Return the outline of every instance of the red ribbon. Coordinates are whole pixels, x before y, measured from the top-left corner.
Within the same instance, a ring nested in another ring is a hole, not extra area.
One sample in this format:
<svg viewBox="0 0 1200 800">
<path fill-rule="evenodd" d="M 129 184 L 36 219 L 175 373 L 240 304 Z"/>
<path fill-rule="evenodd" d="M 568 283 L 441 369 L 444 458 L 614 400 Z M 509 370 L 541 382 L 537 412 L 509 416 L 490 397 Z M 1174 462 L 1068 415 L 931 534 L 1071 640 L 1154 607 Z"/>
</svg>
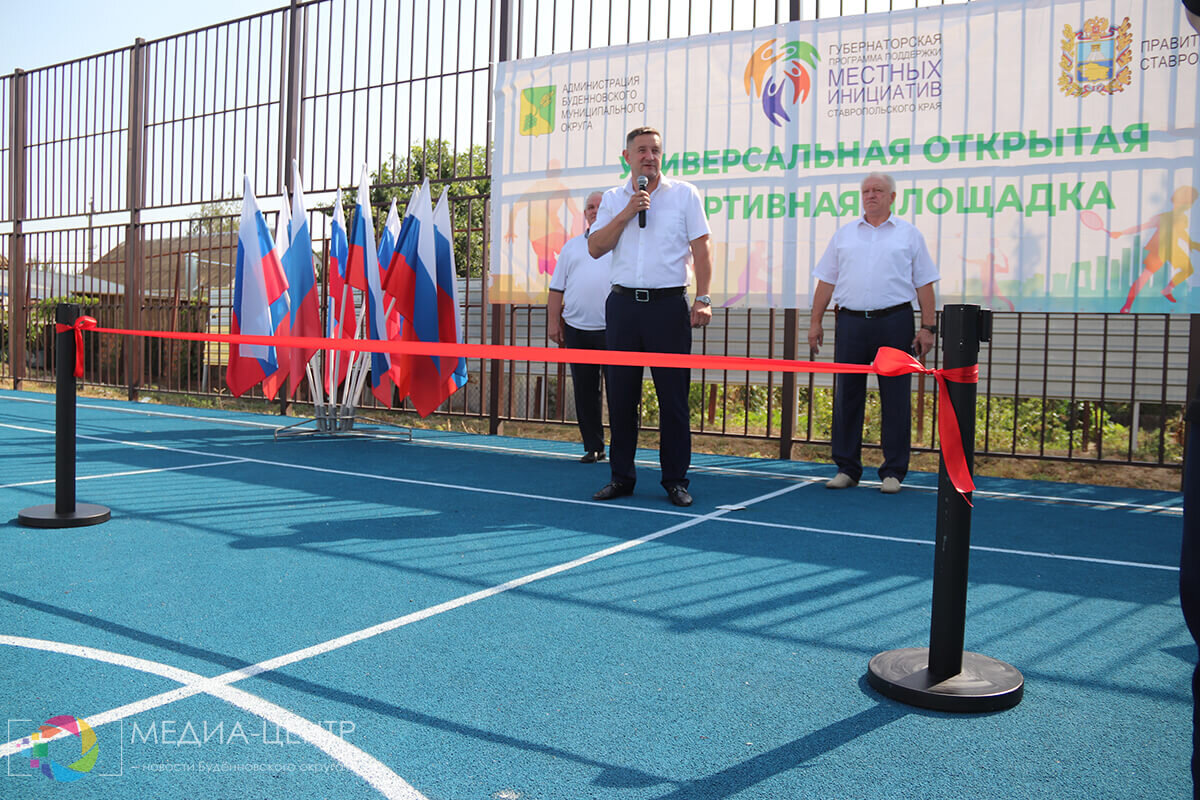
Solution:
<svg viewBox="0 0 1200 800">
<path fill-rule="evenodd" d="M 948 475 L 955 488 L 969 505 L 974 506 L 968 494 L 976 488 L 966 459 L 956 413 L 949 397 L 946 380 L 960 383 L 978 383 L 978 365 L 944 369 L 933 369 L 926 367 L 908 353 L 897 349 L 884 347 L 880 348 L 872 365 L 877 375 L 890 376 L 917 373 L 932 375 L 938 382 L 941 409 L 938 415 L 940 444 Z"/>
<path fill-rule="evenodd" d="M 471 358 L 552 363 L 585 363 L 589 364 L 802 373 L 871 374 L 893 376 L 915 373 L 931 375 L 937 380 L 942 411 L 939 415 L 940 446 L 951 482 L 970 505 L 968 494 L 975 488 L 967 463 L 955 412 L 948 395 L 945 382 L 974 383 L 978 381 L 978 366 L 947 369 L 933 369 L 924 366 L 910 354 L 894 348 L 880 348 L 872 364 L 852 364 L 745 357 L 477 344 L 334 339 L 313 337 L 218 334 L 112 329 L 99 327 L 94 318 L 79 317 L 74 326 L 57 325 L 59 332 L 75 329 L 77 354 L 76 375 L 83 376 L 81 330 L 187 341 L 250 344 L 277 347 Z"/>
<path fill-rule="evenodd" d="M 84 371 L 84 354 L 82 340 L 82 330 L 99 330 L 97 319 L 84 315 L 77 318 L 73 325 L 67 325 L 56 322 L 56 333 L 63 333 L 73 330 L 75 338 L 76 363 L 74 373 L 75 377 L 83 377 Z"/>
</svg>

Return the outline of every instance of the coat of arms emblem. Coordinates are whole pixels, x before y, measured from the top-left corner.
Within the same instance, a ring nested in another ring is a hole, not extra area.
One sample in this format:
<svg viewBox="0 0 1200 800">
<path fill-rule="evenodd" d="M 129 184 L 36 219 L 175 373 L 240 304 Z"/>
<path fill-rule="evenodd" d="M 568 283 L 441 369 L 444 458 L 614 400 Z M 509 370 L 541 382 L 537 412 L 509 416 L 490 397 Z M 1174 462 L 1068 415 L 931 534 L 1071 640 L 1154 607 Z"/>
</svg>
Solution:
<svg viewBox="0 0 1200 800">
<path fill-rule="evenodd" d="M 1119 26 L 1111 26 L 1108 17 L 1095 17 L 1087 20 L 1078 32 L 1069 25 L 1064 26 L 1060 64 L 1062 72 L 1059 78 L 1059 87 L 1066 95 L 1080 98 L 1093 94 L 1110 95 L 1123 90 L 1131 81 L 1130 63 L 1132 59 L 1131 47 L 1133 39 L 1130 20 L 1127 16 Z"/>
</svg>

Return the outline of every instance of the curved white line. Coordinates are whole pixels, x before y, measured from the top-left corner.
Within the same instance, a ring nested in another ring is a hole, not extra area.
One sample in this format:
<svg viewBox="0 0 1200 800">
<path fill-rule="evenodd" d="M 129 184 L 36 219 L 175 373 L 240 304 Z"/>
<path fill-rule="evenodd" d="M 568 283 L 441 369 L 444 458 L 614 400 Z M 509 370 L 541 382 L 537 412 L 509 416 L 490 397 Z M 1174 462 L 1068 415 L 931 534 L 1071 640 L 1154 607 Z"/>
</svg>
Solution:
<svg viewBox="0 0 1200 800">
<path fill-rule="evenodd" d="M 219 678 L 213 679 L 165 664 L 96 648 L 46 640 L 0 634 L 0 644 L 68 655 L 111 664 L 160 676 L 183 684 L 179 688 L 86 718 L 93 727 L 112 722 L 201 693 L 207 694 L 229 703 L 287 730 L 321 750 L 362 778 L 386 797 L 402 800 L 427 800 L 424 796 L 384 764 L 369 754 L 326 729 L 284 708 L 243 690 L 228 685 Z M 32 745 L 23 745 L 20 739 L 0 746 L 0 757 L 12 755 Z"/>
</svg>

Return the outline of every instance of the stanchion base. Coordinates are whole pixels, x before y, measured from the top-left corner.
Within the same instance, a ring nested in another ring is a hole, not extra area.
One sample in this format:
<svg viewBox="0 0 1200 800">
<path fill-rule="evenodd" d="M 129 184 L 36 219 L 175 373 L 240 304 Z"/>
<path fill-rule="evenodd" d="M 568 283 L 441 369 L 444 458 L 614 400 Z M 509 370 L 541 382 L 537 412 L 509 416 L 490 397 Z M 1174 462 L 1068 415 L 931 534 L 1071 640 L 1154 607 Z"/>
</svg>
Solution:
<svg viewBox="0 0 1200 800">
<path fill-rule="evenodd" d="M 903 648 L 880 653 L 870 660 L 867 677 L 868 683 L 877 691 L 890 698 L 910 705 L 939 711 L 976 713 L 1006 710 L 1017 705 L 1023 697 L 1024 682 L 1022 674 L 1010 664 L 980 654 L 963 651 L 961 673 L 936 683 L 928 672 L 929 648 Z"/>
<path fill-rule="evenodd" d="M 80 527 L 98 524 L 108 521 L 111 515 L 110 508 L 94 504 L 77 503 L 74 511 L 63 514 L 57 513 L 55 503 L 26 508 L 18 513 L 18 523 L 29 527 L 46 528 L 59 528 Z"/>
</svg>

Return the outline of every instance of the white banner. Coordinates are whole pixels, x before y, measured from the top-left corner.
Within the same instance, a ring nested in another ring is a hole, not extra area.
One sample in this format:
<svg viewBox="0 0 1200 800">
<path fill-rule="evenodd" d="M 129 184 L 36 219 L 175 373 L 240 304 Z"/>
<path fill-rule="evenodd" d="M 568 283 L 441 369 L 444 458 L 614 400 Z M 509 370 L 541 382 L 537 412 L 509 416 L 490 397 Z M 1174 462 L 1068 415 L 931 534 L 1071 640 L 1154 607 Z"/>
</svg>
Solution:
<svg viewBox="0 0 1200 800">
<path fill-rule="evenodd" d="M 621 155 L 628 130 L 649 124 L 663 133 L 663 173 L 698 186 L 713 232 L 715 306 L 809 307 L 812 269 L 835 230 L 859 214 L 859 183 L 871 171 L 891 173 L 897 184 L 896 212 L 921 229 L 941 270 L 938 304 L 968 302 L 999 310 L 1079 312 L 1198 312 L 1190 252 L 1199 249 L 1198 40 L 1177 2 L 1159 0 L 979 1 L 967 4 L 837 18 L 565 54 L 497 64 L 491 279 L 492 302 L 542 303 L 561 243 L 582 231 L 584 195 L 630 179 Z"/>
</svg>

